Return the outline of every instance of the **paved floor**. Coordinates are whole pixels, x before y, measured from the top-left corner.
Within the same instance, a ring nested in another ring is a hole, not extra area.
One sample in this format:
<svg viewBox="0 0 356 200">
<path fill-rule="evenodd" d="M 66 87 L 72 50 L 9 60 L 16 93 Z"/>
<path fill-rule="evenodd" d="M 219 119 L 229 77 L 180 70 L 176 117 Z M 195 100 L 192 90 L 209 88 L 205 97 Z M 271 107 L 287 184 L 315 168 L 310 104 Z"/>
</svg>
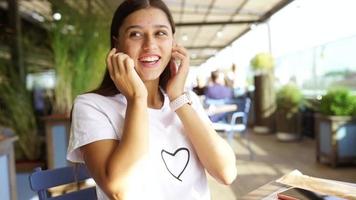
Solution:
<svg viewBox="0 0 356 200">
<path fill-rule="evenodd" d="M 253 160 L 249 160 L 249 154 L 245 146 L 245 140 L 238 137 L 231 143 L 237 156 L 237 163 L 238 175 L 236 180 L 229 186 L 225 186 L 221 185 L 211 178 L 209 178 L 209 183 L 213 200 L 229 200 L 238 199 L 249 192 L 273 180 L 274 180 L 291 171 L 297 169 L 306 175 L 349 182 L 356 183 L 356 165 L 350 166 L 343 166 L 335 168 L 335 169 L 326 164 L 320 164 L 315 161 L 315 140 L 307 138 L 305 138 L 299 142 L 291 142 L 285 143 L 277 141 L 274 134 L 264 135 L 255 134 L 250 131 L 250 138 L 252 150 L 255 152 L 255 156 Z"/>
</svg>

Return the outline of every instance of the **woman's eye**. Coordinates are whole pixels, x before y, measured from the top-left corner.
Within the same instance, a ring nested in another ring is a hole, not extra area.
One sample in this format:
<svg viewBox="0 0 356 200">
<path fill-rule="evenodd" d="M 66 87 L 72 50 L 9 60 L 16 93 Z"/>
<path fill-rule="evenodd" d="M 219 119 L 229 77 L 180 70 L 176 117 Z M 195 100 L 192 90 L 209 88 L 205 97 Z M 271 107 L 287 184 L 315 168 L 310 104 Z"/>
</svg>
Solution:
<svg viewBox="0 0 356 200">
<path fill-rule="evenodd" d="M 133 38 L 137 37 L 141 37 L 142 34 L 138 32 L 132 32 L 128 35 L 131 37 L 135 37 Z"/>
<path fill-rule="evenodd" d="M 155 34 L 159 36 L 164 36 L 168 34 L 164 31 L 159 31 Z"/>
</svg>

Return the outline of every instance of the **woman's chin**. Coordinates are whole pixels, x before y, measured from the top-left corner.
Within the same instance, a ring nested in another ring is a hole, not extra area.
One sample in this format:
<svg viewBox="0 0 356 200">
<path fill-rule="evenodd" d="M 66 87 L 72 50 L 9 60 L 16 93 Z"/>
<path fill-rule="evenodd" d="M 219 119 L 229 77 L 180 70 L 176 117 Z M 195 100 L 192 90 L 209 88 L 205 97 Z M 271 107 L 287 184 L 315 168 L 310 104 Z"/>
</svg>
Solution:
<svg viewBox="0 0 356 200">
<path fill-rule="evenodd" d="M 160 74 L 158 73 L 145 73 L 147 74 L 142 74 L 144 75 L 140 76 L 143 82 L 147 82 L 157 80 L 159 80 Z"/>
</svg>

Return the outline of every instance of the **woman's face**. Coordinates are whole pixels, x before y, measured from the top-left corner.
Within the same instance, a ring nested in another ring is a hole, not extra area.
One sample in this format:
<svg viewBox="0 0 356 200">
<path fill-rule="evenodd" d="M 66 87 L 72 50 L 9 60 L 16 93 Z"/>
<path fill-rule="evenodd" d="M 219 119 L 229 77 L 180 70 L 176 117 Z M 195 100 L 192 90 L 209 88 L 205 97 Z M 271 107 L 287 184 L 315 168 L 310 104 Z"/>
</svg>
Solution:
<svg viewBox="0 0 356 200">
<path fill-rule="evenodd" d="M 146 81 L 157 80 L 164 70 L 171 58 L 171 55 L 173 43 L 173 35 L 171 26 L 165 13 L 161 10 L 156 8 L 150 7 L 151 8 L 142 9 L 131 13 L 124 21 L 119 30 L 118 45 L 117 47 L 119 51 L 128 54 L 134 61 L 136 70 L 141 79 L 145 82 Z"/>
</svg>

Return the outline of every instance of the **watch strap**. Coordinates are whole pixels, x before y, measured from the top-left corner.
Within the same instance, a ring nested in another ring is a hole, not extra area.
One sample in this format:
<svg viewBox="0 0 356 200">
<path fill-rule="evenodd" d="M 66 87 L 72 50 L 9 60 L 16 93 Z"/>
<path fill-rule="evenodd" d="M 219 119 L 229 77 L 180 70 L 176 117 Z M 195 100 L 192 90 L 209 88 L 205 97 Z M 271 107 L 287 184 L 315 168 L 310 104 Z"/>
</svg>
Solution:
<svg viewBox="0 0 356 200">
<path fill-rule="evenodd" d="M 186 104 L 192 105 L 191 104 L 192 102 L 190 96 L 188 92 L 186 92 L 184 93 L 177 98 L 170 102 L 170 106 L 171 110 L 175 111 L 174 112 L 181 107 Z"/>
</svg>

